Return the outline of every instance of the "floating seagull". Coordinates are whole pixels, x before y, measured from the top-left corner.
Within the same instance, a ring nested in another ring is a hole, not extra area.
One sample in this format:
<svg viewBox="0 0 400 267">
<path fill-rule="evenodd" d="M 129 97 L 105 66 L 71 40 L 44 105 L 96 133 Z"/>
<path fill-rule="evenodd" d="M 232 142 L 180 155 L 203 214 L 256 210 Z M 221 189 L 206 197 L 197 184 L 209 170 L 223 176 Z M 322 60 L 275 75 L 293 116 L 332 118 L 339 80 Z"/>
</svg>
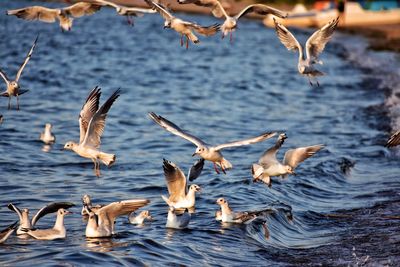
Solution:
<svg viewBox="0 0 400 267">
<path fill-rule="evenodd" d="M 187 184 L 187 180 L 184 174 L 179 167 L 175 164 L 171 162 L 164 159 L 163 164 L 164 173 L 167 184 L 169 194 L 170 194 L 169 198 L 162 196 L 162 198 L 169 206 L 173 206 L 175 209 L 190 208 L 195 207 L 195 193 L 200 191 L 201 189 L 198 185 L 192 184 L 188 189 Z M 188 178 L 198 177 L 200 175 L 204 165 L 204 160 L 200 160 L 195 163 L 191 168 L 188 175 Z"/>
<path fill-rule="evenodd" d="M 66 238 L 66 230 L 64 224 L 64 216 L 68 214 L 73 213 L 69 211 L 61 208 L 57 212 L 57 216 L 56 221 L 53 227 L 54 228 L 48 229 L 23 229 L 23 231 L 25 230 L 27 234 L 39 240 L 48 240 L 61 239 Z"/>
<path fill-rule="evenodd" d="M 221 207 L 221 211 L 216 213 L 216 220 L 219 220 L 226 223 L 248 223 L 255 219 L 257 216 L 253 214 L 246 212 L 233 212 L 228 203 L 224 198 L 220 198 L 215 202 Z"/>
<path fill-rule="evenodd" d="M 325 146 L 321 144 L 312 146 L 304 147 L 297 148 L 286 151 L 282 164 L 277 160 L 276 155 L 277 151 L 279 150 L 287 137 L 284 133 L 279 135 L 278 139 L 275 145 L 264 152 L 261 158 L 259 159 L 258 164 L 253 164 L 252 171 L 254 182 L 260 180 L 267 184 L 270 188 L 271 184 L 270 176 L 281 176 L 285 179 L 288 174 L 295 174 L 294 169 L 302 162 L 313 155 Z"/>
<path fill-rule="evenodd" d="M 87 209 L 86 210 L 85 205 L 88 209 L 93 211 L 94 213 L 105 205 L 98 204 L 93 206 L 90 195 L 85 194 L 82 198 L 82 202 L 83 206 L 81 211 L 81 215 L 84 216 L 88 216 Z"/>
<path fill-rule="evenodd" d="M 54 202 L 56 203 L 51 203 L 41 208 L 35 215 L 32 219 L 32 221 L 30 221 L 29 216 L 29 210 L 27 209 L 23 209 L 21 210 L 13 204 L 12 203 L 8 204 L 8 208 L 13 211 L 17 213 L 19 217 L 19 226 L 16 233 L 18 235 L 26 235 L 28 230 L 32 230 L 40 218 L 41 218 L 47 214 L 56 212 L 60 209 L 67 209 L 71 207 L 76 206 L 72 203 L 68 202 Z"/>
<path fill-rule="evenodd" d="M 70 31 L 72 27 L 73 17 L 78 18 L 87 15 L 91 15 L 95 13 L 100 10 L 103 4 L 83 2 L 80 2 L 64 8 L 59 8 L 53 9 L 40 6 L 32 6 L 14 10 L 8 10 L 6 15 L 14 15 L 18 17 L 29 21 L 38 20 L 48 23 L 54 23 L 58 18 L 60 26 L 63 31 Z"/>
<path fill-rule="evenodd" d="M 178 215 L 174 207 L 170 206 L 169 209 L 167 217 L 166 227 L 169 228 L 179 229 L 183 229 L 187 227 L 190 221 L 191 217 L 191 216 L 187 209 L 185 209 L 183 213 Z"/>
<path fill-rule="evenodd" d="M 6 228 L 0 231 L 0 244 L 4 243 L 8 238 L 15 230 L 17 228 L 18 222 L 17 220 L 16 222 L 15 222 Z"/>
<path fill-rule="evenodd" d="M 150 0 L 145 0 L 148 4 L 157 10 L 160 15 L 165 19 L 164 28 L 170 28 L 181 34 L 180 42 L 183 47 L 183 36 L 187 37 L 186 38 L 186 50 L 189 46 L 189 40 L 196 44 L 200 42 L 196 35 L 193 34 L 193 30 L 202 35 L 207 36 L 211 36 L 216 34 L 219 30 L 220 24 L 215 24 L 210 26 L 204 27 L 199 25 L 195 23 L 184 21 L 180 19 L 175 17 L 164 7 L 160 4 L 154 2 Z"/>
<path fill-rule="evenodd" d="M 237 27 L 237 23 L 240 18 L 245 15 L 249 13 L 253 12 L 259 15 L 266 15 L 271 14 L 281 18 L 285 18 L 289 15 L 287 13 L 263 4 L 253 4 L 246 7 L 238 14 L 235 16 L 229 16 L 222 5 L 218 0 L 178 0 L 178 4 L 188 4 L 192 3 L 200 6 L 211 7 L 213 15 L 218 18 L 224 16 L 225 20 L 221 27 L 222 35 L 223 39 L 229 32 L 230 36 L 230 41 L 232 41 L 232 33 Z"/>
<path fill-rule="evenodd" d="M 400 144 L 400 131 L 395 132 L 391 137 L 390 137 L 385 146 L 389 148 L 396 146 Z"/>
<path fill-rule="evenodd" d="M 211 146 L 207 144 L 198 138 L 192 135 L 187 133 L 178 127 L 178 126 L 164 118 L 152 112 L 148 114 L 151 118 L 153 120 L 163 128 L 168 131 L 185 139 L 195 144 L 197 148 L 195 152 L 192 156 L 198 155 L 202 158 L 210 161 L 214 163 L 214 167 L 215 171 L 219 174 L 217 167 L 217 165 L 220 167 L 223 173 L 227 173 L 224 170 L 232 168 L 232 164 L 227 160 L 225 159 L 220 151 L 225 148 L 232 147 L 247 145 L 263 141 L 272 137 L 277 133 L 273 132 L 267 132 L 259 136 L 243 140 L 222 144 L 215 146 Z"/>
<path fill-rule="evenodd" d="M 116 202 L 111 203 L 101 208 L 95 212 L 90 210 L 87 206 L 85 206 L 89 215 L 88 221 L 85 233 L 86 237 L 111 237 L 114 233 L 114 226 L 116 218 L 120 216 L 129 214 L 142 207 L 150 203 L 150 201 L 146 199 L 138 199 L 134 200 L 128 200 Z"/>
<path fill-rule="evenodd" d="M 139 215 L 135 216 L 137 215 L 133 212 L 130 214 L 128 218 L 130 223 L 132 224 L 143 225 L 145 220 L 153 220 L 153 218 L 148 210 L 145 210 L 141 212 L 140 211 Z"/>
<path fill-rule="evenodd" d="M 153 9 L 148 8 L 128 7 L 118 5 L 112 2 L 101 0 L 96 0 L 96 2 L 115 8 L 117 13 L 122 16 L 126 16 L 128 21 L 128 24 L 133 26 L 134 25 L 134 21 L 131 16 L 135 17 L 139 17 L 146 13 L 156 13 L 157 11 Z"/>
<path fill-rule="evenodd" d="M 0 96 L 7 97 L 9 98 L 8 105 L 8 109 L 11 109 L 11 99 L 14 95 L 15 96 L 17 100 L 17 110 L 19 110 L 19 95 L 21 95 L 29 91 L 29 90 L 20 89 L 19 80 L 24 69 L 26 65 L 29 61 L 36 46 L 37 40 L 38 40 L 38 36 L 37 36 L 32 46 L 23 63 L 20 67 L 17 73 L 15 80 L 10 80 L 7 76 L 4 71 L 0 69 L 0 75 L 6 83 L 7 87 L 6 91 L 0 93 Z"/>
<path fill-rule="evenodd" d="M 53 126 L 49 123 L 46 123 L 45 126 L 44 133 L 43 131 L 40 135 L 40 140 L 44 142 L 46 144 L 53 144 L 55 141 L 56 140 L 54 135 L 53 135 L 51 131 L 52 127 Z"/>
<path fill-rule="evenodd" d="M 313 86 L 311 79 L 315 79 L 318 87 L 319 83 L 316 77 L 319 76 L 323 76 L 324 74 L 312 66 L 317 63 L 322 65 L 324 63 L 320 60 L 318 60 L 318 56 L 322 53 L 327 43 L 331 38 L 337 26 L 339 21 L 339 16 L 325 25 L 320 29 L 315 32 L 309 38 L 306 43 L 306 58 L 304 58 L 303 52 L 303 48 L 298 41 L 293 35 L 286 27 L 279 23 L 274 19 L 275 27 L 278 36 L 282 44 L 289 50 L 298 51 L 299 53 L 298 65 L 298 69 L 299 73 L 303 75 L 308 77 L 310 85 Z"/>
<path fill-rule="evenodd" d="M 100 164 L 99 160 L 109 167 L 115 162 L 116 158 L 115 154 L 108 154 L 100 151 L 101 137 L 104 130 L 107 113 L 116 99 L 119 97 L 120 89 L 116 90 L 99 109 L 99 102 L 101 94 L 101 89 L 96 86 L 90 93 L 83 106 L 79 116 L 80 132 L 80 139 L 79 144 L 72 141 L 67 142 L 64 147 L 64 149 L 73 151 L 82 157 L 91 159 L 94 164 L 94 170 L 97 177 L 100 177 Z"/>
</svg>

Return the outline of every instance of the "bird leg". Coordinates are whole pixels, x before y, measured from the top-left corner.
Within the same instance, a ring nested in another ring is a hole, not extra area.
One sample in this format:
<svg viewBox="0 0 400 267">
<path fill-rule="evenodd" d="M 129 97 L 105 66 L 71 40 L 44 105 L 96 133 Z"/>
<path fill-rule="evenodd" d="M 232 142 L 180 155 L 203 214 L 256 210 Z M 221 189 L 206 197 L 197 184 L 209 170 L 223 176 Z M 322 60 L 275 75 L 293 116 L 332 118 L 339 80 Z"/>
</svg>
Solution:
<svg viewBox="0 0 400 267">
<path fill-rule="evenodd" d="M 11 108 L 11 96 L 9 96 L 8 103 L 8 110 L 12 109 Z"/>
<path fill-rule="evenodd" d="M 212 164 L 214 164 L 214 168 L 217 174 L 220 174 L 219 170 L 218 170 L 215 162 Z"/>
<path fill-rule="evenodd" d="M 189 38 L 190 37 L 186 36 L 186 49 L 188 49 L 189 45 Z"/>
<path fill-rule="evenodd" d="M 128 25 L 133 26 L 133 24 L 132 20 L 130 16 L 127 16 L 127 19 Z"/>
<path fill-rule="evenodd" d="M 226 174 L 226 172 L 222 164 L 220 166 L 223 173 Z"/>
<path fill-rule="evenodd" d="M 19 95 L 16 95 L 17 103 L 17 110 L 21 109 L 19 107 Z"/>
<path fill-rule="evenodd" d="M 183 38 L 183 34 L 181 34 L 180 43 L 181 47 L 182 47 L 184 43 Z"/>
<path fill-rule="evenodd" d="M 312 88 L 313 86 L 313 84 L 310 78 L 309 79 L 309 83 Z"/>
<path fill-rule="evenodd" d="M 230 43 L 234 42 L 233 41 L 233 34 L 231 30 L 230 35 Z"/>
<path fill-rule="evenodd" d="M 316 80 L 317 84 L 317 87 L 321 86 L 320 85 L 318 81 L 319 80 Z"/>
</svg>

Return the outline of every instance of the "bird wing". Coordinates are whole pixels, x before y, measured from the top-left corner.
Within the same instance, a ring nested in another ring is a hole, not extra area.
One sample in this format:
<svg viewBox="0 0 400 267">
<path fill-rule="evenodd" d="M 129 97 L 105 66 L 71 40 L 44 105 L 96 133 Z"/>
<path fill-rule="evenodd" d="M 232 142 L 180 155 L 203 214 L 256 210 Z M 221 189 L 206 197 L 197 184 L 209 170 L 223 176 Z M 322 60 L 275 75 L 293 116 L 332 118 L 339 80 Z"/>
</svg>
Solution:
<svg viewBox="0 0 400 267">
<path fill-rule="evenodd" d="M 90 121 L 98 109 L 99 108 L 99 104 L 101 93 L 101 89 L 97 85 L 90 93 L 85 102 L 82 108 L 79 116 L 80 136 L 80 140 L 79 142 L 80 144 L 84 141 L 88 127 Z"/>
<path fill-rule="evenodd" d="M 149 8 L 144 8 L 132 7 L 128 7 L 125 9 L 129 12 L 144 13 L 157 13 L 157 11 L 153 9 Z"/>
<path fill-rule="evenodd" d="M 117 89 L 107 100 L 96 112 L 91 119 L 88 126 L 85 137 L 82 144 L 85 146 L 90 146 L 95 148 L 99 148 L 101 143 L 101 137 L 104 131 L 106 118 L 108 112 L 115 100 L 119 97 L 120 89 Z"/>
<path fill-rule="evenodd" d="M 26 65 L 30 59 L 34 50 L 36 46 L 37 42 L 39 36 L 37 36 L 29 52 L 26 57 L 24 62 L 23 63 L 20 67 L 17 73 L 16 77 L 16 81 L 18 82 L 22 73 L 23 70 Z"/>
<path fill-rule="evenodd" d="M 300 44 L 291 32 L 283 25 L 279 23 L 274 19 L 275 27 L 278 37 L 281 42 L 288 50 L 292 50 L 294 51 L 298 50 L 302 58 L 303 53 L 302 48 Z"/>
<path fill-rule="evenodd" d="M 28 7 L 14 10 L 9 10 L 7 11 L 7 15 L 14 15 L 20 18 L 31 21 L 34 20 L 39 20 L 45 22 L 51 23 L 55 22 L 58 17 L 60 13 L 60 9 L 53 9 L 47 8 L 40 6 L 32 6 Z"/>
<path fill-rule="evenodd" d="M 96 3 L 100 3 L 101 4 L 110 6 L 117 9 L 117 8 L 121 7 L 120 6 L 112 2 L 107 1 L 103 0 L 95 0 Z"/>
<path fill-rule="evenodd" d="M 283 160 L 283 164 L 291 166 L 293 169 L 295 168 L 302 162 L 313 155 L 324 147 L 324 145 L 320 144 L 318 145 L 310 146 L 306 147 L 302 147 L 294 149 L 291 149 L 286 152 Z"/>
<path fill-rule="evenodd" d="M 283 144 L 285 139 L 287 138 L 286 134 L 280 134 L 274 146 L 266 150 L 261 157 L 258 162 L 259 162 L 259 164 L 266 168 L 268 168 L 268 166 L 278 163 L 280 163 L 279 162 L 276 157 L 276 154 Z"/>
<path fill-rule="evenodd" d="M 103 224 L 112 223 L 114 223 L 115 219 L 120 216 L 129 214 L 130 213 L 150 203 L 150 200 L 144 199 L 133 199 L 131 200 L 127 200 L 116 202 L 111 203 L 103 207 L 96 212 L 96 213 Z"/>
<path fill-rule="evenodd" d="M 393 147 L 396 146 L 400 144 L 400 131 L 398 131 L 392 135 L 387 142 L 385 146 L 391 148 L 389 147 Z"/>
<path fill-rule="evenodd" d="M 253 4 L 244 8 L 240 13 L 235 16 L 236 19 L 240 19 L 243 16 L 247 14 L 252 12 L 256 13 L 260 15 L 264 15 L 271 14 L 281 18 L 286 18 L 288 15 L 288 13 L 282 11 L 271 7 L 266 5 L 260 4 Z"/>
<path fill-rule="evenodd" d="M 104 5 L 99 2 L 100 3 L 92 2 L 94 3 L 83 2 L 79 2 L 77 3 L 62 9 L 69 15 L 78 18 L 87 15 L 91 15 L 95 13 L 101 9 Z"/>
<path fill-rule="evenodd" d="M 43 207 L 36 213 L 31 222 L 32 226 L 35 226 L 38 220 L 47 214 L 57 212 L 59 209 L 64 208 L 62 209 L 67 209 L 72 207 L 75 206 L 73 203 L 69 202 L 54 202 Z"/>
<path fill-rule="evenodd" d="M 261 135 L 247 139 L 242 140 L 238 141 L 234 141 L 229 143 L 221 144 L 214 147 L 214 148 L 216 151 L 220 150 L 224 148 L 231 147 L 235 147 L 240 146 L 247 145 L 260 142 L 270 138 L 274 136 L 277 133 L 275 132 L 266 132 Z"/>
<path fill-rule="evenodd" d="M 223 16 L 227 17 L 229 15 L 227 15 L 225 10 L 218 0 L 178 0 L 178 3 L 181 4 L 191 4 L 191 3 L 196 5 L 205 7 L 209 7 L 212 9 L 212 13 L 215 17 L 220 18 Z"/>
<path fill-rule="evenodd" d="M 5 72 L 1 69 L 0 70 L 0 75 L 6 83 L 7 85 L 11 82 L 10 81 Z"/>
<path fill-rule="evenodd" d="M 189 134 L 170 121 L 152 112 L 149 113 L 150 118 L 163 128 L 168 131 L 189 141 L 193 143 L 197 146 L 202 146 L 206 145 L 203 141 L 196 137 L 190 134 Z"/>
<path fill-rule="evenodd" d="M 188 176 L 189 181 L 193 181 L 199 177 L 202 171 L 204 166 L 204 161 L 206 161 L 202 158 L 198 160 L 197 160 L 190 169 L 187 178 Z"/>
<path fill-rule="evenodd" d="M 195 30 L 196 32 L 205 36 L 212 36 L 216 34 L 220 29 L 220 24 L 216 23 L 212 25 L 208 26 L 202 26 L 195 23 L 186 22 L 185 25 Z"/>
<path fill-rule="evenodd" d="M 146 3 L 153 8 L 166 20 L 170 20 L 175 17 L 162 5 L 158 3 L 156 3 L 151 0 L 145 0 Z"/>
<path fill-rule="evenodd" d="M 7 208 L 15 212 L 16 212 L 19 217 L 20 223 L 22 222 L 22 213 L 20 209 L 13 204 L 11 203 L 9 203 L 7 207 L 9 207 Z"/>
<path fill-rule="evenodd" d="M 185 175 L 177 165 L 169 161 L 164 159 L 163 161 L 163 165 L 164 173 L 168 189 L 168 191 L 170 195 L 169 200 L 173 202 L 176 202 L 180 200 L 185 198 L 187 189 L 187 183 Z"/>
<path fill-rule="evenodd" d="M 318 30 L 307 40 L 306 45 L 306 54 L 307 58 L 312 59 L 317 59 L 320 53 L 324 50 L 325 46 L 327 43 L 331 38 L 337 26 L 339 21 L 339 17 L 337 17 L 337 18 L 331 21 Z"/>
</svg>

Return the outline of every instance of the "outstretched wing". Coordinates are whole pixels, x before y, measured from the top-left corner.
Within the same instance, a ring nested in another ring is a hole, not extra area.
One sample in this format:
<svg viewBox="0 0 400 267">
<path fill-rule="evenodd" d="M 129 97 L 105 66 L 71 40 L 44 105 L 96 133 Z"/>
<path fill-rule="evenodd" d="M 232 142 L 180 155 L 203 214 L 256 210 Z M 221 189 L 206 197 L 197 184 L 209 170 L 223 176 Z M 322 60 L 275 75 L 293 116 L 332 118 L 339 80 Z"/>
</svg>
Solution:
<svg viewBox="0 0 400 267">
<path fill-rule="evenodd" d="M 400 144 L 400 131 L 398 131 L 392 135 L 387 142 L 385 146 L 391 148 L 389 147 L 393 147 L 396 146 Z"/>
<path fill-rule="evenodd" d="M 24 62 L 23 63 L 20 67 L 17 73 L 16 77 L 16 81 L 18 82 L 22 73 L 23 70 L 26 65 L 30 59 L 34 50 L 36 46 L 39 35 L 38 35 L 35 40 L 29 52 L 26 57 Z"/>
<path fill-rule="evenodd" d="M 170 195 L 169 200 L 173 202 L 176 202 L 180 200 L 185 198 L 187 189 L 187 183 L 185 175 L 177 165 L 169 161 L 164 159 L 163 161 L 163 165 L 164 173 L 168 189 L 168 191 Z"/>
<path fill-rule="evenodd" d="M 38 211 L 32 219 L 32 227 L 33 225 L 34 227 L 38 220 L 47 214 L 57 212 L 60 208 L 67 209 L 72 207 L 75 206 L 73 203 L 69 202 L 54 202 L 43 207 Z"/>
<path fill-rule="evenodd" d="M 115 100 L 119 97 L 120 89 L 117 89 L 107 100 L 97 111 L 93 116 L 89 122 L 88 129 L 86 133 L 85 138 L 82 144 L 85 146 L 90 146 L 95 148 L 99 148 L 101 143 L 101 137 L 104 131 L 106 118 L 108 112 Z"/>
<path fill-rule="evenodd" d="M 331 21 L 324 26 L 320 29 L 318 30 L 307 40 L 306 45 L 306 54 L 307 58 L 313 60 L 317 59 L 320 53 L 324 50 L 325 46 L 327 43 L 331 38 L 337 26 L 339 21 L 339 17 L 337 17 L 337 18 Z"/>
<path fill-rule="evenodd" d="M 79 2 L 77 3 L 62 9 L 69 15 L 78 18 L 87 15 L 91 15 L 95 13 L 101 9 L 103 5 L 104 4 L 93 2 L 92 3 L 86 2 Z"/>
<path fill-rule="evenodd" d="M 7 85 L 11 82 L 10 81 L 5 72 L 1 69 L 0 70 L 0 75 L 4 81 L 5 81 Z"/>
<path fill-rule="evenodd" d="M 283 134 L 280 134 L 274 146 L 266 150 L 263 154 L 259 160 L 259 164 L 266 168 L 268 168 L 268 166 L 278 163 L 280 163 L 279 162 L 276 157 L 276 154 L 281 147 L 283 145 L 284 141 L 287 137 L 285 133 L 281 133 Z"/>
<path fill-rule="evenodd" d="M 35 20 L 39 20 L 44 22 L 51 23 L 55 22 L 58 17 L 60 13 L 60 9 L 53 9 L 47 8 L 40 6 L 32 6 L 28 7 L 14 10 L 9 10 L 7 11 L 7 15 L 14 15 L 20 18 L 30 21 Z"/>
<path fill-rule="evenodd" d="M 188 175 L 188 177 L 189 181 L 193 181 L 199 177 L 202 171 L 204 166 L 204 161 L 206 161 L 202 158 L 198 160 L 197 160 L 190 169 Z"/>
<path fill-rule="evenodd" d="M 216 34 L 220 29 L 220 24 L 216 23 L 212 25 L 208 26 L 201 26 L 197 24 L 193 23 L 186 23 L 184 24 L 193 29 L 200 34 L 204 35 L 205 36 L 211 36 Z"/>
<path fill-rule="evenodd" d="M 271 14 L 278 17 L 282 18 L 286 18 L 288 15 L 288 13 L 271 7 L 266 5 L 260 4 L 252 4 L 243 9 L 240 13 L 235 16 L 236 19 L 240 19 L 243 16 L 247 14 L 252 12 L 256 13 L 260 15 L 264 15 Z"/>
<path fill-rule="evenodd" d="M 212 9 L 212 13 L 215 17 L 220 18 L 223 16 L 228 17 L 227 13 L 226 12 L 221 3 L 217 0 L 178 0 L 178 3 L 181 4 L 194 4 L 200 6 L 206 7 L 210 7 Z"/>
<path fill-rule="evenodd" d="M 277 35 L 282 44 L 289 50 L 293 50 L 294 51 L 298 50 L 302 58 L 303 53 L 302 48 L 300 44 L 290 31 L 283 25 L 279 23 L 274 19 L 275 27 Z"/>
<path fill-rule="evenodd" d="M 9 207 L 7 208 L 15 212 L 16 212 L 19 217 L 20 223 L 22 222 L 22 213 L 20 209 L 13 204 L 11 203 L 9 203 L 7 207 Z"/>
<path fill-rule="evenodd" d="M 79 143 L 81 144 L 84 141 L 88 127 L 90 121 L 98 109 L 99 107 L 99 102 L 101 94 L 101 89 L 97 85 L 90 93 L 85 102 L 81 110 L 79 117 L 80 135 L 80 139 Z"/>
<path fill-rule="evenodd" d="M 169 121 L 161 116 L 158 115 L 153 112 L 149 113 L 150 118 L 163 128 L 171 133 L 181 137 L 193 143 L 197 146 L 202 146 L 206 145 L 203 141 L 196 137 L 190 134 L 189 134 L 170 121 Z"/>
<path fill-rule="evenodd" d="M 235 147 L 240 146 L 247 145 L 260 142 L 270 138 L 274 136 L 277 133 L 275 132 L 266 132 L 261 135 L 251 138 L 238 141 L 234 141 L 229 143 L 221 144 L 214 147 L 214 148 L 216 151 L 220 150 L 224 148 L 231 147 Z"/>
<path fill-rule="evenodd" d="M 165 8 L 165 7 L 158 3 L 154 2 L 151 0 L 144 0 L 149 6 L 153 8 L 166 20 L 170 20 L 175 17 Z"/>
<path fill-rule="evenodd" d="M 128 200 L 116 202 L 111 203 L 99 209 L 96 213 L 100 218 L 100 219 L 105 218 L 109 219 L 101 221 L 102 225 L 103 223 L 106 228 L 108 223 L 114 223 L 116 218 L 120 216 L 129 214 L 142 207 L 150 203 L 150 200 L 144 199 L 131 199 L 133 200 Z"/>
<path fill-rule="evenodd" d="M 318 145 L 310 146 L 306 147 L 302 147 L 294 149 L 288 150 L 285 154 L 283 162 L 284 165 L 288 165 L 292 167 L 293 169 L 295 168 L 302 162 L 313 155 L 324 147 L 325 146 L 320 144 Z"/>
</svg>

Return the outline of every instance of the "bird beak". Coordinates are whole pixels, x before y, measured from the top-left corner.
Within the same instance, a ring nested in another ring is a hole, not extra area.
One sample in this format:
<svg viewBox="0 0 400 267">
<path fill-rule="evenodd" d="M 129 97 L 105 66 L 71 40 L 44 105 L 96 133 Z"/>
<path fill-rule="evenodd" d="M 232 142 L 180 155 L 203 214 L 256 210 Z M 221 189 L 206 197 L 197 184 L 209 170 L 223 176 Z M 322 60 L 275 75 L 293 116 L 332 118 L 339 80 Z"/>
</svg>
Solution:
<svg viewBox="0 0 400 267">
<path fill-rule="evenodd" d="M 153 221 L 155 219 L 151 216 L 147 216 L 147 219 L 151 221 Z"/>
<path fill-rule="evenodd" d="M 192 154 L 192 157 L 196 156 L 198 154 L 196 152 Z"/>
</svg>

